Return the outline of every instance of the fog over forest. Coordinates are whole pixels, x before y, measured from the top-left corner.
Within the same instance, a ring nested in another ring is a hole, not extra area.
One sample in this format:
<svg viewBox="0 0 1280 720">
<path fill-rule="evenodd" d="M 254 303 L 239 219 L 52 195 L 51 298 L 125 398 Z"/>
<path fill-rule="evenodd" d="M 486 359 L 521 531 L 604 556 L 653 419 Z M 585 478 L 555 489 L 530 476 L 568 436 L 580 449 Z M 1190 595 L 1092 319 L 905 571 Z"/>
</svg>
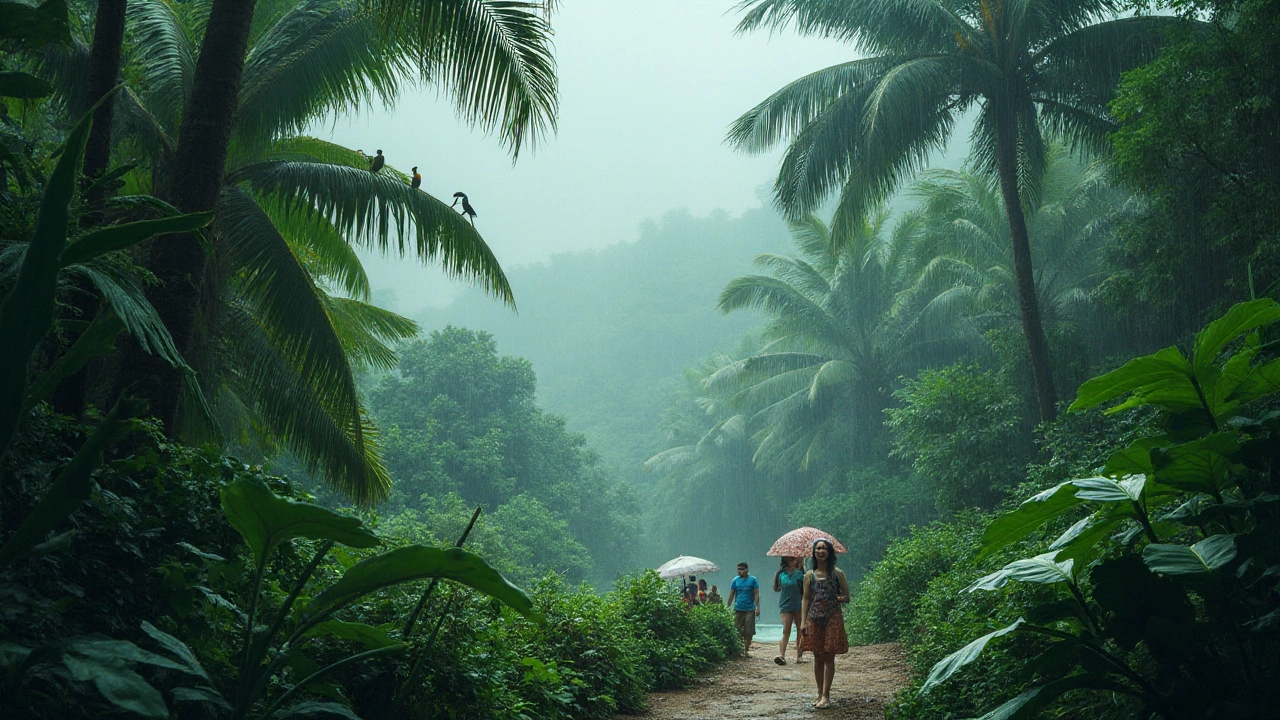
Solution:
<svg viewBox="0 0 1280 720">
<path fill-rule="evenodd" d="M 654 0 L 648 4 L 562 0 L 0 0 L 0 719 L 117 718 L 228 720 L 597 720 L 732 717 L 1258 720 L 1280 713 L 1280 0 Z"/>
</svg>

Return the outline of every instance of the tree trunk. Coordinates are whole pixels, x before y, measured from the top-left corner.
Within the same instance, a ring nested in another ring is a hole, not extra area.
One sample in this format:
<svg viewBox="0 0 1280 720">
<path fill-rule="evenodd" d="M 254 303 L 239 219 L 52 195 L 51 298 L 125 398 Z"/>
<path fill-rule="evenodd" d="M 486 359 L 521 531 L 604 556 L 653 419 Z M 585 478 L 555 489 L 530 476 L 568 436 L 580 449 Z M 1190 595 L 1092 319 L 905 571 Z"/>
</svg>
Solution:
<svg viewBox="0 0 1280 720">
<path fill-rule="evenodd" d="M 214 0 L 194 76 L 191 96 L 184 111 L 171 179 L 162 195 L 184 213 L 214 210 L 222 184 L 256 0 Z M 204 247 L 193 235 L 170 235 L 153 240 L 150 268 L 163 283 L 149 296 L 185 359 L 191 357 L 195 349 L 206 290 L 207 255 Z M 170 437 L 177 433 L 185 381 L 174 368 L 135 349 L 126 355 L 125 368 L 138 381 L 137 390 L 151 403 L 151 412 L 162 420 Z"/>
<path fill-rule="evenodd" d="M 120 72 L 127 0 L 99 0 L 95 20 L 94 32 L 88 68 L 84 108 L 91 107 L 116 86 Z M 95 113 L 87 142 L 82 176 L 89 182 L 96 180 L 109 166 L 110 159 L 114 101 L 114 97 L 100 105 Z M 85 407 L 88 384 L 88 368 L 84 367 L 58 384 L 50 399 L 56 412 L 79 417 Z M 75 282 L 71 303 L 76 309 L 80 320 L 91 321 L 98 310 L 99 304 L 96 292 L 88 280 L 80 279 Z M 86 195 L 87 211 L 81 221 L 86 227 L 101 222 L 105 188 L 96 187 Z M 73 343 L 79 334 L 74 334 L 67 340 Z"/>
<path fill-rule="evenodd" d="M 99 100 L 117 84 L 120 72 L 122 43 L 124 35 L 127 0 L 99 0 L 95 21 L 95 26 L 87 76 L 85 107 L 90 107 Z M 105 102 L 97 109 L 87 143 L 83 171 L 83 175 L 90 180 L 94 179 L 108 167 L 110 157 L 114 99 Z M 99 189 L 89 201 L 101 201 L 102 193 Z"/>
<path fill-rule="evenodd" d="M 1056 392 L 1053 382 L 1049 351 L 1041 321 L 1028 233 L 1017 182 L 1017 124 L 1012 108 L 1005 102 L 996 106 L 997 126 L 997 165 L 1001 189 L 1010 229 L 1015 280 L 1023 330 L 1027 344 L 1041 422 L 1047 422 L 1056 419 Z"/>
</svg>

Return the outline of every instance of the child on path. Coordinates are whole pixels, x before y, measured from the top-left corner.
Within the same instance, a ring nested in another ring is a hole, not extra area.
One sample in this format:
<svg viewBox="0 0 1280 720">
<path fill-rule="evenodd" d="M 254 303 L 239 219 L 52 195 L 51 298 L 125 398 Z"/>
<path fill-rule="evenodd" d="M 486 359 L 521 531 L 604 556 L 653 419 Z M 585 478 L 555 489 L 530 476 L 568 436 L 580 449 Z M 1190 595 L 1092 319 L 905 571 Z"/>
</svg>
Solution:
<svg viewBox="0 0 1280 720">
<path fill-rule="evenodd" d="M 814 674 L 819 697 L 812 705 L 816 708 L 830 707 L 830 694 L 835 666 L 835 655 L 849 652 L 840 605 L 849 601 L 850 591 L 845 575 L 836 567 L 836 554 L 831 541 L 821 537 L 812 544 L 812 570 L 805 574 L 801 615 L 800 649 L 814 654 Z"/>
<path fill-rule="evenodd" d="M 773 590 L 780 593 L 779 606 L 782 625 L 782 635 L 779 645 L 779 651 L 773 662 L 779 665 L 786 665 L 786 653 L 793 624 L 796 628 L 797 640 L 797 649 L 796 662 L 800 663 L 803 653 L 799 640 L 800 619 L 799 615 L 802 608 L 803 587 L 805 575 L 802 557 L 782 557 L 780 569 L 774 575 Z"/>
<path fill-rule="evenodd" d="M 760 615 L 759 588 L 758 580 L 753 576 L 749 575 L 747 562 L 737 564 L 737 576 L 732 580 L 727 602 L 734 610 L 736 627 L 743 641 L 744 657 L 750 657 L 749 652 L 755 629 L 755 619 Z"/>
</svg>

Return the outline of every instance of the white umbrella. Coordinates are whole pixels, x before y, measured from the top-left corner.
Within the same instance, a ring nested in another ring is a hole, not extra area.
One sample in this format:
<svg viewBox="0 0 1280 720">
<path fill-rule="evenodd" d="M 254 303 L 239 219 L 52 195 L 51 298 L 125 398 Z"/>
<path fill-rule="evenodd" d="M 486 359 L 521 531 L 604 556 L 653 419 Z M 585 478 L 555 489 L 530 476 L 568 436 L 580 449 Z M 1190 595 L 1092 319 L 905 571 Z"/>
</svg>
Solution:
<svg viewBox="0 0 1280 720">
<path fill-rule="evenodd" d="M 669 579 L 686 575 L 713 572 L 718 572 L 719 568 L 711 561 L 691 556 L 680 556 L 665 563 L 657 569 L 659 576 L 665 579 Z"/>
</svg>

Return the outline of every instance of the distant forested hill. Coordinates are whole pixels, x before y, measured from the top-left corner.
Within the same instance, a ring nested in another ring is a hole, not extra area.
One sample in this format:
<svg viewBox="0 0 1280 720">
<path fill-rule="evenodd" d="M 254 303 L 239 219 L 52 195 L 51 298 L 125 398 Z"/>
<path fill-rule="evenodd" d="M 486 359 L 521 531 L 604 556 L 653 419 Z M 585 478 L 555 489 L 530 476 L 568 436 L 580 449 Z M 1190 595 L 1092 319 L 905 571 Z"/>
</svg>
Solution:
<svg viewBox="0 0 1280 720">
<path fill-rule="evenodd" d="M 642 226 L 639 239 L 598 250 L 557 255 L 544 264 L 507 269 L 518 307 L 518 315 L 475 290 L 466 291 L 445 308 L 429 308 L 417 317 L 427 331 L 453 325 L 493 333 L 500 353 L 526 357 L 537 371 L 540 402 L 548 411 L 567 416 L 571 429 L 586 433 L 590 447 L 629 478 L 640 479 L 640 463 L 662 448 L 656 425 L 683 370 L 716 349 L 730 350 L 761 317 L 752 313 L 721 314 L 716 308 L 717 295 L 729 279 L 751 271 L 753 258 L 761 252 L 787 252 L 790 246 L 785 224 L 771 209 L 756 208 L 734 218 L 722 212 L 699 218 L 681 210 Z"/>
</svg>

